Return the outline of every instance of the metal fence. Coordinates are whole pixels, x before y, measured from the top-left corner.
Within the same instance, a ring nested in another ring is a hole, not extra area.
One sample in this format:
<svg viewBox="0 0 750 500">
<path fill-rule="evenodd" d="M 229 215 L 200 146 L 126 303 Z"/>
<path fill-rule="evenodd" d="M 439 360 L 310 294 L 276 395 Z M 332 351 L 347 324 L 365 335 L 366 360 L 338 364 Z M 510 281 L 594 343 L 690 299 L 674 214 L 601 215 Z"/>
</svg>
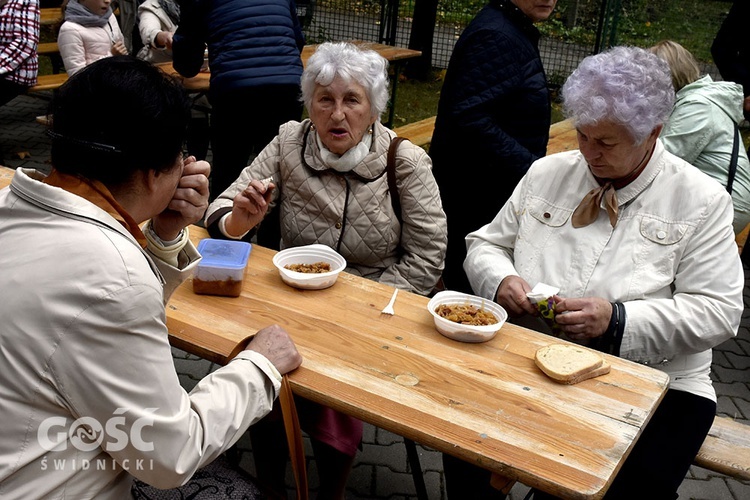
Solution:
<svg viewBox="0 0 750 500">
<path fill-rule="evenodd" d="M 692 14 L 689 10 L 691 1 L 679 0 L 662 0 L 655 2 L 632 0 L 558 0 L 555 11 L 550 19 L 538 25 L 543 34 L 539 48 L 551 84 L 561 84 L 584 57 L 619 42 L 625 34 L 634 45 L 647 46 L 658 41 L 662 24 L 659 16 L 679 15 L 683 11 L 686 22 Z M 410 41 L 415 0 L 297 0 L 298 10 L 309 43 L 355 39 L 407 47 Z M 485 4 L 487 0 L 438 0 L 436 21 L 432 37 L 432 67 L 439 69 L 446 68 L 455 43 L 464 28 Z M 710 45 L 711 40 L 722 20 L 720 16 L 728 10 L 732 0 L 702 0 L 720 7 L 712 18 L 700 23 L 691 23 L 671 38 L 684 44 L 687 39 Z M 719 77 L 705 49 L 703 59 L 706 72 Z M 695 31 L 705 30 L 704 34 Z"/>
</svg>

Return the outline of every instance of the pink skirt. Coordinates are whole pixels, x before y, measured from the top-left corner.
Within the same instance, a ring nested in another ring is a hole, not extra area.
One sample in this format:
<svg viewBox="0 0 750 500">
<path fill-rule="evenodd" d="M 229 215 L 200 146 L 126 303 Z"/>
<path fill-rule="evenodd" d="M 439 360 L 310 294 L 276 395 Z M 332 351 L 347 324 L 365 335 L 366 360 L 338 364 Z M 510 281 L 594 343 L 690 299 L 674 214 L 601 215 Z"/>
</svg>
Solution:
<svg viewBox="0 0 750 500">
<path fill-rule="evenodd" d="M 355 456 L 360 447 L 363 433 L 363 422 L 325 406 L 310 401 L 300 397 L 295 398 L 301 428 L 312 438 L 324 443 L 349 456 Z"/>
</svg>

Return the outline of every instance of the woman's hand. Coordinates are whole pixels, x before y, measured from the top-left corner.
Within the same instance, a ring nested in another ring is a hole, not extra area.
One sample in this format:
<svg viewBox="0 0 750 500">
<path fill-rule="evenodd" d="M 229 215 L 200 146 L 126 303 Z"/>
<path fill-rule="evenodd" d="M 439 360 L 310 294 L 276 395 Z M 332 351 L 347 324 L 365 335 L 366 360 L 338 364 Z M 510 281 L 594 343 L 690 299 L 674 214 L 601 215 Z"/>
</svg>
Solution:
<svg viewBox="0 0 750 500">
<path fill-rule="evenodd" d="M 173 33 L 168 31 L 161 31 L 157 33 L 154 41 L 156 48 L 162 48 L 171 50 L 172 47 Z"/>
<path fill-rule="evenodd" d="M 267 212 L 272 193 L 275 188 L 275 184 L 271 182 L 266 186 L 261 180 L 252 180 L 245 189 L 234 198 L 232 211 L 227 217 L 225 224 L 225 229 L 229 236 L 238 237 L 242 235 L 260 223 Z"/>
<path fill-rule="evenodd" d="M 152 229 L 163 241 L 170 241 L 176 238 L 183 228 L 202 219 L 208 206 L 210 164 L 205 161 L 197 161 L 194 156 L 185 158 L 183 172 L 173 196 L 167 208 L 152 219 Z"/>
<path fill-rule="evenodd" d="M 116 56 L 117 55 L 128 55 L 128 50 L 124 44 L 125 43 L 121 40 L 116 40 L 111 47 L 111 51 L 112 55 Z"/>
<path fill-rule="evenodd" d="M 511 275 L 503 279 L 496 293 L 496 302 L 508 311 L 509 315 L 513 317 L 518 317 L 527 314 L 534 315 L 538 315 L 538 309 L 528 298 L 526 294 L 531 291 L 530 285 L 524 280 L 518 276 Z"/>
<path fill-rule="evenodd" d="M 568 337 L 574 340 L 582 340 L 599 337 L 604 334 L 608 327 L 612 313 L 612 304 L 603 298 L 595 297 L 588 298 L 557 298 L 555 306 L 555 321 Z"/>
</svg>

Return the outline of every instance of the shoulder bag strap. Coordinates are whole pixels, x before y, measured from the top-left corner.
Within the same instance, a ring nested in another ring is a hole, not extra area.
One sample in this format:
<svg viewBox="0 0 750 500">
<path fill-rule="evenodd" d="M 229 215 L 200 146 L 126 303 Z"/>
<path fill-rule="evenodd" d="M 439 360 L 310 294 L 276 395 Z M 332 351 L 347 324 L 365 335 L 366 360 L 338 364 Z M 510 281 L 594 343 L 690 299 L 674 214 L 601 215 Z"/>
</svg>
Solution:
<svg viewBox="0 0 750 500">
<path fill-rule="evenodd" d="M 399 223 L 402 223 L 402 215 L 399 195 L 396 182 L 395 165 L 395 159 L 397 150 L 400 143 L 407 139 L 403 137 L 394 137 L 390 144 L 387 156 L 387 164 L 386 168 L 388 184 L 393 208 Z"/>
<path fill-rule="evenodd" d="M 733 183 L 735 176 L 738 159 L 739 143 L 738 137 L 739 135 L 739 130 L 737 125 L 735 122 L 734 127 L 735 136 L 734 134 L 733 150 L 729 167 L 728 180 L 726 188 L 730 195 L 732 193 L 732 189 Z"/>
</svg>

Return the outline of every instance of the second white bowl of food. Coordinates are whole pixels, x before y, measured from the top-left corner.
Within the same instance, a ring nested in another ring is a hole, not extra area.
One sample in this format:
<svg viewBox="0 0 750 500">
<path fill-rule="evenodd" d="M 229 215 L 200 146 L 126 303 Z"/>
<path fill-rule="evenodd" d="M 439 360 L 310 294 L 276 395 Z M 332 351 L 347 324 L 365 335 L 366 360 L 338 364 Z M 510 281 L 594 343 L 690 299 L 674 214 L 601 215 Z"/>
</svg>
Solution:
<svg viewBox="0 0 750 500">
<path fill-rule="evenodd" d="M 432 315 L 438 332 L 447 337 L 458 341 L 475 343 L 488 341 L 494 337 L 508 318 L 507 312 L 499 304 L 484 298 L 450 290 L 437 293 L 428 303 L 428 309 Z"/>
<path fill-rule="evenodd" d="M 320 244 L 314 244 L 290 248 L 278 252 L 273 258 L 274 265 L 278 268 L 282 282 L 299 289 L 316 290 L 328 288 L 335 283 L 340 273 L 346 266 L 346 260 L 339 254 L 328 246 Z"/>
</svg>

